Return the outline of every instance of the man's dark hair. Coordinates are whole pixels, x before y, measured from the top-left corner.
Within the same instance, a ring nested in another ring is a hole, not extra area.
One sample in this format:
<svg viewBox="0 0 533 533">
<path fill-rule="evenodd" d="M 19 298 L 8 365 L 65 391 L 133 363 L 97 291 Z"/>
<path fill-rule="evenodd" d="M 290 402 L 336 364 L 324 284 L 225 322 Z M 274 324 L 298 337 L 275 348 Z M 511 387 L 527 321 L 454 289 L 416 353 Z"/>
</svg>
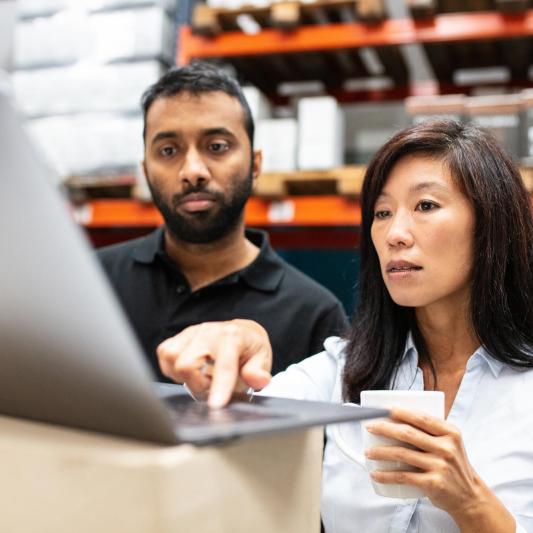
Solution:
<svg viewBox="0 0 533 533">
<path fill-rule="evenodd" d="M 237 99 L 242 107 L 244 118 L 244 125 L 253 150 L 254 124 L 251 112 L 241 87 L 237 81 L 223 70 L 206 63 L 197 62 L 185 66 L 172 68 L 167 72 L 155 83 L 147 88 L 142 97 L 141 102 L 144 118 L 143 138 L 145 139 L 146 129 L 146 118 L 148 110 L 154 101 L 159 98 L 170 97 L 185 92 L 197 95 L 203 93 L 219 91 Z"/>
<path fill-rule="evenodd" d="M 470 317 L 477 337 L 493 358 L 513 367 L 533 367 L 533 220 L 530 199 L 516 166 L 490 134 L 476 127 L 449 120 L 431 120 L 403 130 L 391 138 L 375 155 L 367 170 L 362 191 L 362 218 L 360 304 L 353 320 L 343 377 L 343 395 L 346 400 L 359 402 L 361 390 L 386 389 L 391 387 L 402 359 L 408 334 L 411 330 L 420 360 L 431 362 L 424 340 L 417 325 L 414 309 L 397 305 L 389 295 L 382 276 L 378 256 L 370 236 L 375 204 L 395 164 L 407 155 L 438 158 L 443 161 L 455 182 L 472 205 L 475 215 L 471 285 Z"/>
</svg>

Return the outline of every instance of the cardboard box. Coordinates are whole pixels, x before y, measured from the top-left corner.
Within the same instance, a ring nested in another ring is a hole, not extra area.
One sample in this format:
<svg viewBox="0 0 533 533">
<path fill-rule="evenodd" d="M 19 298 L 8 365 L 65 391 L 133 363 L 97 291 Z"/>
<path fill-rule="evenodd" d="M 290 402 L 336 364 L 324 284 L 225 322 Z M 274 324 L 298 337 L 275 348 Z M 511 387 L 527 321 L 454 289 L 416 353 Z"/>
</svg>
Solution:
<svg viewBox="0 0 533 533">
<path fill-rule="evenodd" d="M 298 134 L 298 125 L 296 119 L 266 119 L 257 121 L 256 128 L 255 147 L 262 150 L 263 156 L 262 172 L 290 172 L 296 169 L 297 138 Z"/>
<path fill-rule="evenodd" d="M 345 141 L 344 128 L 344 116 L 341 108 L 338 103 L 332 96 L 301 98 L 298 103 L 299 138 L 298 143 L 298 167 L 305 170 L 326 169 L 342 165 L 344 158 L 344 145 Z"/>
<path fill-rule="evenodd" d="M 323 434 L 320 428 L 290 432 L 241 440 L 221 446 L 196 448 L 189 445 L 163 447 L 0 416 L 0 461 L 3 481 L 0 496 L 3 503 L 0 515 L 0 530 L 7 533 L 92 533 L 96 531 L 118 533 L 171 533 L 179 532 L 220 533 L 318 533 L 320 529 L 319 508 Z"/>
</svg>

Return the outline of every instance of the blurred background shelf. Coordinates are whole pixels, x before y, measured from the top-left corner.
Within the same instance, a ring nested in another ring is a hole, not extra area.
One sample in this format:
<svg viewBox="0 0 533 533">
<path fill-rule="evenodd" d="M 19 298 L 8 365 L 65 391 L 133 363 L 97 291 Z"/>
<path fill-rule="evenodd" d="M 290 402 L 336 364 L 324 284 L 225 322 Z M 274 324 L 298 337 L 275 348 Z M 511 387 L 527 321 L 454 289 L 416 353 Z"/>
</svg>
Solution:
<svg viewBox="0 0 533 533">
<path fill-rule="evenodd" d="M 195 27 L 183 26 L 180 30 L 177 63 L 184 64 L 196 59 L 223 60 L 232 65 L 245 81 L 252 83 L 270 95 L 283 82 L 321 79 L 329 89 L 339 91 L 346 80 L 380 75 L 392 79 L 396 88 L 404 87 L 404 94 L 410 93 L 405 87 L 413 79 L 400 47 L 408 45 L 423 45 L 438 84 L 446 84 L 448 93 L 458 89 L 462 71 L 475 67 L 482 68 L 507 66 L 510 70 L 509 82 L 515 81 L 519 87 L 531 85 L 529 70 L 533 53 L 533 9 L 524 9 L 515 12 L 487 11 L 439 12 L 423 19 L 403 18 L 387 18 L 374 23 L 352 22 L 334 22 L 331 17 L 324 17 L 321 23 L 296 25 L 291 31 L 259 25 L 256 34 L 247 34 L 240 30 L 212 32 L 212 36 L 195 35 Z M 361 57 L 360 50 L 375 55 L 374 70 L 371 62 Z M 298 9 L 311 10 L 314 4 L 302 4 Z M 440 93 L 437 86 L 432 92 Z"/>
</svg>

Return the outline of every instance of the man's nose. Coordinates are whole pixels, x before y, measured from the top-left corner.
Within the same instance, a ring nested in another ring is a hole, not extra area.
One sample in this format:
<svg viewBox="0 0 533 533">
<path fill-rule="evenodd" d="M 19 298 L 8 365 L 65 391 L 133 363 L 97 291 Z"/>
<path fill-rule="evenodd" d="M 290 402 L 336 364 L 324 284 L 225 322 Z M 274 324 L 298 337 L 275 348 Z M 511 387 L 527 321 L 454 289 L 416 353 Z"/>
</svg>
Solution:
<svg viewBox="0 0 533 533">
<path fill-rule="evenodd" d="M 201 155 L 197 150 L 193 149 L 187 151 L 179 172 L 179 179 L 186 185 L 191 186 L 195 186 L 203 182 L 209 181 L 210 177 L 210 172 Z"/>
<path fill-rule="evenodd" d="M 392 217 L 387 234 L 387 244 L 392 247 L 404 246 L 408 247 L 413 244 L 412 223 L 411 217 L 407 213 L 398 212 Z"/>
</svg>

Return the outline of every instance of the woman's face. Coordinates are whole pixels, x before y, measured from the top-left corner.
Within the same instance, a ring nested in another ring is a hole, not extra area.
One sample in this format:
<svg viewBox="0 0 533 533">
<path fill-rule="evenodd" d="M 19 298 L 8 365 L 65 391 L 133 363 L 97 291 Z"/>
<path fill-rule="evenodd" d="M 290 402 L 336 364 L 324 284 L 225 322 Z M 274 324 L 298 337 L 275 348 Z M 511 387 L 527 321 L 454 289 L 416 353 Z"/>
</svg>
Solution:
<svg viewBox="0 0 533 533">
<path fill-rule="evenodd" d="M 469 300 L 473 250 L 474 214 L 472 205 L 459 189 L 441 160 L 424 156 L 405 156 L 395 164 L 375 204 L 371 235 L 373 243 L 378 255 L 383 279 L 393 301 L 399 305 L 419 308 L 440 304 L 455 306 L 463 304 Z"/>
</svg>

